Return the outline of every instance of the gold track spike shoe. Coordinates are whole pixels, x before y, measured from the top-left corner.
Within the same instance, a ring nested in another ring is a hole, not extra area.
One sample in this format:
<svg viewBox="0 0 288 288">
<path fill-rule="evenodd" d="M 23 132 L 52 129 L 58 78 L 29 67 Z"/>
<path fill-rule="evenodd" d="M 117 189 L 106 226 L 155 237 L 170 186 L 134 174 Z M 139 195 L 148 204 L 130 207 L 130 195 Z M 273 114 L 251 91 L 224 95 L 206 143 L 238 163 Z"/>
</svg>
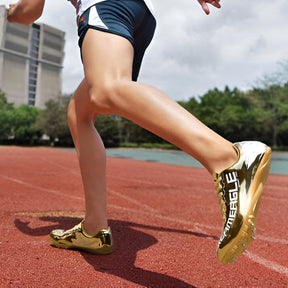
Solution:
<svg viewBox="0 0 288 288">
<path fill-rule="evenodd" d="M 218 244 L 217 255 L 218 260 L 224 264 L 228 264 L 234 262 L 245 250 L 249 244 L 255 237 L 257 212 L 264 185 L 268 176 L 271 162 L 271 149 L 263 143 L 254 141 L 248 142 L 243 142 L 235 143 L 234 146 L 238 153 L 238 161 L 232 166 L 218 174 L 214 174 L 215 187 L 217 192 L 217 197 L 222 211 L 223 219 L 223 231 Z"/>
<path fill-rule="evenodd" d="M 51 245 L 58 248 L 71 249 L 81 250 L 90 253 L 103 255 L 112 253 L 113 249 L 113 242 L 112 235 L 110 227 L 106 230 L 104 229 L 99 231 L 95 236 L 91 236 L 87 234 L 84 230 L 83 225 L 84 220 L 79 224 L 68 230 L 53 230 L 50 234 L 50 241 Z"/>
</svg>

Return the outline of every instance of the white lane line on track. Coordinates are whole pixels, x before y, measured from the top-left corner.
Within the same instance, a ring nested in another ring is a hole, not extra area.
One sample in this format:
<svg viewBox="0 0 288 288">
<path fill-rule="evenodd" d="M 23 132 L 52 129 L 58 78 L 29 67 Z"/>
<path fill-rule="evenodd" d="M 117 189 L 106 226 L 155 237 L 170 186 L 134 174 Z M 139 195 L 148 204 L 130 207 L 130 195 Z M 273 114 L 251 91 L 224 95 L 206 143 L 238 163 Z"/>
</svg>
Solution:
<svg viewBox="0 0 288 288">
<path fill-rule="evenodd" d="M 143 209 L 150 212 L 155 213 L 155 216 L 164 220 L 166 220 L 179 223 L 179 224 L 183 224 L 191 226 L 198 229 L 207 229 L 214 231 L 219 231 L 219 234 L 222 228 L 221 226 L 210 225 L 208 224 L 199 223 L 192 221 L 182 220 L 167 216 L 163 216 L 158 209 L 156 209 L 133 198 L 116 191 L 112 190 L 109 190 L 110 193 L 115 195 L 126 200 L 135 205 L 139 206 L 142 210 L 136 209 L 138 210 L 131 208 L 127 208 L 121 207 L 124 209 L 131 212 L 140 213 L 147 215 L 148 213 L 144 211 L 143 210 Z M 284 239 L 280 239 L 274 238 L 268 236 L 260 235 L 256 234 L 257 241 L 258 240 L 265 241 L 273 243 L 277 243 L 285 245 L 288 244 L 288 240 Z M 109 205 L 108 203 L 108 206 L 120 208 L 121 210 L 120 206 L 114 205 Z M 203 232 L 205 231 L 200 231 Z"/>
<path fill-rule="evenodd" d="M 246 251 L 243 255 L 247 256 L 248 258 L 254 262 L 259 264 L 271 270 L 275 271 L 288 277 L 288 268 L 286 267 L 269 260 L 263 258 L 259 256 L 248 251 Z"/>
<path fill-rule="evenodd" d="M 268 236 L 258 235 L 256 231 L 256 239 L 259 240 L 268 242 L 281 244 L 286 245 L 288 245 L 288 240 L 286 239 L 281 239 L 273 238 Z"/>
<path fill-rule="evenodd" d="M 150 213 L 152 212 L 145 211 L 141 211 L 138 209 L 128 208 L 124 208 L 126 207 L 110 204 L 108 204 L 108 207 L 114 208 L 120 210 L 130 212 L 137 214 L 145 215 L 167 221 L 174 222 L 175 224 L 175 222 L 179 224 L 193 226 L 191 227 L 194 227 L 187 230 L 190 231 L 193 229 L 194 232 L 205 233 L 207 233 L 200 228 L 202 225 L 202 224 L 195 222 L 185 220 L 181 219 L 176 219 L 172 217 L 167 216 L 155 213 L 153 214 Z"/>
<path fill-rule="evenodd" d="M 201 229 L 210 229 L 214 231 L 219 230 L 220 231 L 222 227 L 217 227 L 214 225 L 209 225 L 195 222 L 187 220 L 176 219 L 172 217 L 161 215 L 158 210 L 153 208 L 146 204 L 144 204 L 137 200 L 128 196 L 112 190 L 109 190 L 109 192 L 130 202 L 135 205 L 139 206 L 142 210 L 136 209 L 131 209 L 122 207 L 115 205 L 107 205 L 115 208 L 137 213 L 147 214 L 151 213 L 155 213 L 155 217 L 172 222 L 178 222 L 176 223 L 192 226 L 200 232 L 208 232 Z M 44 188 L 39 186 L 28 183 L 18 179 L 6 176 L 7 175 L 0 174 L 2 178 L 18 184 L 45 192 L 54 194 L 62 197 L 66 197 L 78 200 L 84 201 L 83 197 L 75 196 L 63 193 L 56 190 Z M 288 244 L 288 240 L 284 239 L 279 239 L 265 236 L 261 235 L 256 235 L 257 239 L 259 240 L 286 245 Z M 145 208 L 148 212 L 144 212 L 142 209 Z"/>
<path fill-rule="evenodd" d="M 108 205 L 109 207 L 118 209 L 139 214 L 149 215 L 162 220 L 174 222 L 181 224 L 190 225 L 193 227 L 194 232 L 199 232 L 205 234 L 209 234 L 205 228 L 208 229 L 214 229 L 215 231 L 215 226 L 202 224 L 200 223 L 184 220 L 162 215 L 156 212 L 152 216 L 149 212 L 137 210 L 136 209 L 121 207 L 123 206 L 112 205 Z M 272 261 L 268 260 L 250 252 L 246 251 L 243 255 L 248 257 L 250 260 L 263 266 L 268 269 L 272 270 L 278 273 L 283 274 L 288 277 L 288 268 L 281 265 Z M 270 240 L 274 240 L 272 241 L 277 243 L 286 244 L 284 239 L 275 239 L 271 238 Z M 258 236 L 257 237 L 257 238 L 266 241 L 273 242 L 269 240 L 270 237 Z M 215 241 L 215 240 L 211 238 L 211 240 Z M 190 228 L 188 231 L 191 230 Z"/>
<path fill-rule="evenodd" d="M 62 169 L 80 177 L 80 171 L 78 167 L 78 169 L 76 168 L 70 168 L 69 166 L 69 168 L 61 164 L 57 163 L 53 161 L 51 161 L 43 157 L 40 158 L 40 159 L 48 163 L 52 166 L 54 166 Z"/>
<path fill-rule="evenodd" d="M 167 216 L 160 214 L 159 211 L 153 208 L 149 209 L 146 209 L 149 211 L 138 210 L 140 209 L 126 208 L 122 206 L 121 206 L 110 204 L 108 204 L 108 207 L 114 208 L 116 209 L 139 214 L 152 216 L 162 220 L 166 220 L 172 222 L 180 224 L 192 226 L 192 227 L 194 227 L 187 230 L 197 229 L 197 232 L 207 233 L 207 231 L 202 229 L 209 229 L 210 234 L 212 229 L 213 232 L 219 232 L 219 236 L 221 231 L 222 227 L 218 226 L 200 223 L 193 221 L 185 220 Z M 284 245 L 288 245 L 288 240 L 284 239 L 272 238 L 272 237 L 260 235 L 256 234 L 256 239 L 260 241 L 263 241 L 272 243 L 276 243 Z M 132 202 L 132 203 L 136 204 L 142 207 L 142 203 L 136 200 Z M 128 201 L 130 201 L 130 197 L 124 196 L 126 197 L 122 197 Z M 151 206 L 149 206 L 145 204 L 145 208 L 149 208 Z M 152 212 L 155 214 L 151 215 L 151 213 Z"/>
<path fill-rule="evenodd" d="M 145 209 L 150 212 L 155 213 L 159 213 L 159 211 L 155 209 L 148 205 L 144 204 L 141 202 L 135 199 L 116 191 L 109 189 L 109 193 L 113 194 L 111 195 L 116 195 L 116 196 L 126 200 L 133 204 L 138 206 L 142 208 L 140 209 Z"/>
<path fill-rule="evenodd" d="M 173 185 L 165 183 L 162 182 L 164 181 L 157 182 L 146 180 L 131 178 L 130 177 L 129 182 L 131 182 L 136 183 L 142 185 L 144 184 L 149 185 L 160 185 L 163 187 L 170 187 L 168 188 L 174 187 L 178 187 L 178 185 Z M 47 158 L 41 157 L 40 159 L 48 163 L 53 166 L 60 168 L 80 177 L 81 176 L 80 171 L 78 168 L 69 168 L 61 164 L 48 160 Z M 106 175 L 108 179 L 118 180 L 122 181 L 127 182 L 127 177 L 121 176 L 116 175 L 107 171 Z M 215 187 L 213 185 L 213 182 L 211 182 L 211 187 Z"/>
<path fill-rule="evenodd" d="M 116 205 L 108 204 L 108 207 L 111 207 L 135 213 L 140 213 L 144 215 L 150 215 L 151 217 L 151 213 L 155 213 L 152 215 L 155 216 L 160 219 L 164 220 L 168 220 L 168 221 L 191 226 L 199 232 L 204 233 L 204 231 L 200 230 L 203 228 L 212 229 L 216 230 L 214 225 L 208 225 L 199 223 L 192 221 L 187 220 L 179 219 L 172 217 L 162 215 L 158 209 L 156 209 L 133 198 L 116 191 L 112 190 L 109 190 L 110 193 L 115 195 L 126 200 L 127 201 L 140 207 L 141 209 L 126 208 L 126 207 Z M 143 211 L 143 208 L 147 210 L 148 211 Z M 218 228 L 220 232 L 220 230 L 222 228 Z"/>
<path fill-rule="evenodd" d="M 151 210 L 148 212 L 146 212 L 134 209 L 126 208 L 121 206 L 113 205 L 108 205 L 108 206 L 119 209 L 131 212 L 151 215 L 151 212 L 154 212 L 153 217 L 157 217 L 157 218 L 174 222 L 187 225 L 192 225 L 193 229 L 194 229 L 198 232 L 207 234 L 207 231 L 203 230 L 203 228 L 210 229 L 215 229 L 215 226 L 206 225 L 199 223 L 175 218 L 159 214 L 159 211 L 145 204 L 146 209 Z M 243 255 L 247 256 L 250 260 L 263 266 L 269 269 L 284 275 L 288 278 L 288 268 L 281 265 L 272 261 L 268 260 L 250 252 L 246 251 Z M 2 178 L 18 184 L 22 185 L 45 192 L 79 200 L 83 200 L 83 197 L 76 196 L 65 194 L 56 190 L 48 189 L 35 185 L 13 178 L 0 174 Z M 135 204 L 143 206 L 140 201 L 138 201 L 128 196 L 123 196 L 126 200 L 131 202 Z M 263 237 L 265 240 L 270 242 L 268 237 Z M 119 196 L 121 193 L 116 192 Z M 283 240 L 280 239 L 279 243 Z"/>
<path fill-rule="evenodd" d="M 28 183 L 18 179 L 14 178 L 1 174 L 0 173 L 0 177 L 4 179 L 21 185 L 34 189 L 49 193 L 57 195 L 62 197 L 66 197 L 79 200 L 83 200 L 83 197 L 76 196 L 67 194 L 64 194 L 64 193 L 57 190 L 50 189 L 44 188 L 43 187 Z"/>
</svg>

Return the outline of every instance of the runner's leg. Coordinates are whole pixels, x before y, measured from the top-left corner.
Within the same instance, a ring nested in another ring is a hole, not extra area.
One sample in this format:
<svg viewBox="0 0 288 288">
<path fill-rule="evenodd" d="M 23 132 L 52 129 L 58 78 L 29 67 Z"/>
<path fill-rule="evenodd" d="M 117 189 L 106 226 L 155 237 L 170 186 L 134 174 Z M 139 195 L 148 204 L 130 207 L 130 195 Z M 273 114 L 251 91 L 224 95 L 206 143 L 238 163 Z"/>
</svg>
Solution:
<svg viewBox="0 0 288 288">
<path fill-rule="evenodd" d="M 108 226 L 106 212 L 106 178 L 105 174 L 106 166 L 106 155 L 104 146 L 100 136 L 94 126 L 96 114 L 89 112 L 89 90 L 84 79 L 76 91 L 68 107 L 68 117 L 70 130 L 73 138 L 79 161 L 80 168 L 85 194 L 86 212 L 84 225 L 87 232 L 93 235 L 101 229 L 107 229 Z"/>
<path fill-rule="evenodd" d="M 99 113 L 118 114 L 136 123 L 166 140 L 174 144 L 201 162 L 207 169 L 211 173 L 221 171 L 236 160 L 236 153 L 231 143 L 220 136 L 206 126 L 164 93 L 154 87 L 140 83 L 131 81 L 131 70 L 133 58 L 133 49 L 130 43 L 126 39 L 113 35 L 94 30 L 89 30 L 84 41 L 82 49 L 83 60 L 85 72 L 85 78 L 89 87 L 92 112 Z"/>
<path fill-rule="evenodd" d="M 165 94 L 154 87 L 131 81 L 133 57 L 133 48 L 129 41 L 122 37 L 112 34 L 90 29 L 85 36 L 82 48 L 82 54 L 85 73 L 85 77 L 74 96 L 69 107 L 69 123 L 78 154 L 85 192 L 86 206 L 85 227 L 88 233 L 92 234 L 103 228 L 107 228 L 106 211 L 105 157 L 105 151 L 101 140 L 94 126 L 94 121 L 97 114 L 117 114 L 129 119 L 179 147 L 202 163 L 210 173 L 222 171 L 236 161 L 237 155 L 231 143 L 212 131 Z"/>
</svg>

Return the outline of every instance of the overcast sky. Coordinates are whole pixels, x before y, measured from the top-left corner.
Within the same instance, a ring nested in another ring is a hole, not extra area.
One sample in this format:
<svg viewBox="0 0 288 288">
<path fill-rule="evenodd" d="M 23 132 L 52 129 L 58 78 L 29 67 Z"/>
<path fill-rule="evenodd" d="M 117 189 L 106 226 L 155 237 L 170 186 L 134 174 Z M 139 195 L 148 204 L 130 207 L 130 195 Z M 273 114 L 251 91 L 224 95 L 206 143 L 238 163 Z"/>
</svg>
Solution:
<svg viewBox="0 0 288 288">
<path fill-rule="evenodd" d="M 278 63 L 288 59 L 288 0 L 242 0 L 236 1 L 226 0 L 221 2 L 222 8 L 218 9 L 211 7 L 211 14 L 207 17 L 196 0 L 153 0 L 157 22 L 157 28 L 154 40 L 147 51 L 140 75 L 139 81 L 156 86 L 165 92 L 175 100 L 186 100 L 193 96 L 199 96 L 216 87 L 222 89 L 227 85 L 231 88 L 237 87 L 242 90 L 249 89 L 259 78 L 274 72 L 280 67 Z M 63 75 L 63 93 L 73 93 L 83 76 L 83 71 L 77 41 L 77 36 L 75 16 L 75 8 L 66 0 L 46 0 L 44 14 L 38 21 L 60 29 L 66 32 L 66 42 Z M 10 1 L 0 0 L 0 3 L 8 5 Z"/>
</svg>

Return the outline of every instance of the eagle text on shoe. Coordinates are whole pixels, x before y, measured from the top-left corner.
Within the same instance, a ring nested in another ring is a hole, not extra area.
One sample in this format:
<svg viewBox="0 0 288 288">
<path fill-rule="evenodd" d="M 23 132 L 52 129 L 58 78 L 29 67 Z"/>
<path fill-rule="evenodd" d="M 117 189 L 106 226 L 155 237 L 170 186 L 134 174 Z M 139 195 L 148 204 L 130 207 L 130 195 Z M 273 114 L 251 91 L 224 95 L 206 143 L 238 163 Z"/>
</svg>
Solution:
<svg viewBox="0 0 288 288">
<path fill-rule="evenodd" d="M 229 173 L 226 174 L 226 180 L 228 184 L 234 185 L 235 186 L 230 189 L 229 188 L 229 193 L 230 209 L 228 219 L 225 226 L 224 231 L 220 239 L 220 243 L 224 239 L 232 224 L 235 218 L 237 213 L 238 199 L 238 192 L 240 184 L 239 183 L 239 179 L 236 171 L 233 172 Z"/>
</svg>

